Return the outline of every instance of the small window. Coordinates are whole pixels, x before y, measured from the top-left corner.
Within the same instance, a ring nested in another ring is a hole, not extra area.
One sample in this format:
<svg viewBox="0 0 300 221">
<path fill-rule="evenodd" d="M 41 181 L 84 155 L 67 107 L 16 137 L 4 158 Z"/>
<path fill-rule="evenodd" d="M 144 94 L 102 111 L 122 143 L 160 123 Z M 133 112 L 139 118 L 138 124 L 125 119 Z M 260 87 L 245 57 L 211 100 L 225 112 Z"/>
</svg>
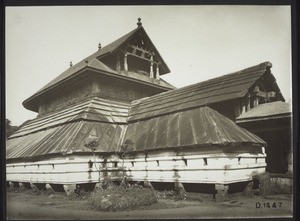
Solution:
<svg viewBox="0 0 300 221">
<path fill-rule="evenodd" d="M 134 167 L 134 162 L 132 160 L 131 163 L 132 167 Z"/>
<path fill-rule="evenodd" d="M 207 158 L 203 158 L 204 162 L 205 167 L 207 164 L 208 166 L 207 159 Z"/>
<path fill-rule="evenodd" d="M 258 161 L 258 158 L 255 158 L 255 163 L 259 162 Z"/>
<path fill-rule="evenodd" d="M 238 157 L 238 164 L 242 163 L 241 162 L 241 157 Z"/>
<path fill-rule="evenodd" d="M 187 159 L 183 159 L 183 160 L 185 164 L 186 167 L 187 165 Z"/>
<path fill-rule="evenodd" d="M 90 160 L 88 163 L 89 168 L 90 170 L 93 166 L 93 162 Z"/>
<path fill-rule="evenodd" d="M 160 160 L 156 160 L 157 164 L 157 166 L 160 166 L 159 161 Z"/>
<path fill-rule="evenodd" d="M 118 162 L 115 162 L 114 165 L 114 167 L 118 167 Z"/>
<path fill-rule="evenodd" d="M 52 164 L 52 169 L 54 169 L 54 164 Z"/>
</svg>

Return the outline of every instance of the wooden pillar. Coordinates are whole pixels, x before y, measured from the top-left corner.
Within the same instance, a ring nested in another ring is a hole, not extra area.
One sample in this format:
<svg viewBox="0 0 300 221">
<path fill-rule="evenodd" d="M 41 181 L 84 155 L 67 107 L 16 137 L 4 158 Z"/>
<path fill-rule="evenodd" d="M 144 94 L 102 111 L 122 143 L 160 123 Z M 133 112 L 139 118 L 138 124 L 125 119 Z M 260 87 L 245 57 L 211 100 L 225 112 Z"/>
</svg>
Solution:
<svg viewBox="0 0 300 221">
<path fill-rule="evenodd" d="M 239 117 L 241 113 L 240 106 L 238 103 L 234 105 L 235 117 L 235 118 Z"/>
<path fill-rule="evenodd" d="M 156 72 L 156 79 L 159 80 L 160 78 L 159 67 L 157 63 Z"/>
<path fill-rule="evenodd" d="M 146 180 L 145 182 L 144 180 L 144 187 L 149 188 L 153 190 L 155 190 L 150 181 Z"/>
<path fill-rule="evenodd" d="M 19 182 L 12 182 L 12 186 L 15 188 L 19 188 L 20 187 Z"/>
<path fill-rule="evenodd" d="M 217 202 L 223 202 L 227 197 L 228 185 L 220 184 L 215 184 L 215 191 L 216 189 L 215 200 Z"/>
<path fill-rule="evenodd" d="M 259 105 L 259 97 L 256 96 L 254 100 L 253 108 L 254 107 L 255 107 Z"/>
<path fill-rule="evenodd" d="M 251 182 L 248 182 L 243 191 L 243 195 L 248 196 L 254 195 L 253 194 L 253 181 L 249 181 Z"/>
<path fill-rule="evenodd" d="M 175 190 L 180 198 L 182 199 L 186 199 L 186 191 L 182 183 L 180 182 L 175 182 Z"/>
<path fill-rule="evenodd" d="M 44 190 L 45 192 L 46 188 L 46 184 L 42 183 L 34 183 L 34 186 L 39 190 Z"/>
<path fill-rule="evenodd" d="M 96 94 L 95 95 L 101 92 L 100 87 L 99 89 L 99 85 L 97 81 L 93 81 L 92 84 L 92 94 Z"/>
<path fill-rule="evenodd" d="M 32 189 L 30 183 L 28 182 L 22 182 L 22 185 L 27 189 Z"/>
<path fill-rule="evenodd" d="M 127 58 L 127 54 L 125 52 L 124 59 L 124 71 L 127 72 L 128 70 Z"/>
<path fill-rule="evenodd" d="M 66 185 L 63 185 L 64 190 L 68 196 L 72 193 L 74 193 L 76 188 L 76 184 L 70 184 Z"/>
<path fill-rule="evenodd" d="M 245 100 L 242 100 L 241 105 L 241 114 L 245 113 L 246 111 Z"/>
<path fill-rule="evenodd" d="M 158 195 L 158 194 L 155 190 L 153 186 L 150 181 L 146 180 L 144 182 L 144 187 L 151 189 L 157 199 Z"/>
<path fill-rule="evenodd" d="M 121 70 L 121 67 L 119 55 L 117 55 L 117 59 L 116 70 L 119 74 Z"/>
<path fill-rule="evenodd" d="M 246 97 L 246 111 L 249 111 L 250 109 L 250 101 L 251 99 L 250 94 L 247 94 Z"/>
<path fill-rule="evenodd" d="M 259 86 L 255 86 L 254 90 L 253 91 L 253 96 L 254 98 L 253 103 L 253 107 L 255 107 L 259 105 L 259 97 L 257 95 L 259 91 Z"/>
<path fill-rule="evenodd" d="M 154 78 L 153 65 L 153 56 L 151 56 L 151 57 L 150 61 L 151 59 L 150 64 L 150 78 Z"/>
</svg>

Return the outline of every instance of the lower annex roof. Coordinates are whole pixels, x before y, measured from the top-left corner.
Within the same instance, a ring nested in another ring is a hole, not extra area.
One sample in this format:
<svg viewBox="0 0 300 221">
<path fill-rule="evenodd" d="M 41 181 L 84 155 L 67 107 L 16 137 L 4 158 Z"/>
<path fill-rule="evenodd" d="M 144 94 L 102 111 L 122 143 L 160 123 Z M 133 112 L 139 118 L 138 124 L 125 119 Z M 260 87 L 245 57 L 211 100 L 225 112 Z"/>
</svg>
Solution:
<svg viewBox="0 0 300 221">
<path fill-rule="evenodd" d="M 129 122 L 136 121 L 175 112 L 203 106 L 210 104 L 243 97 L 247 94 L 250 88 L 259 80 L 265 76 L 271 79 L 275 79 L 270 71 L 272 64 L 269 62 L 265 62 L 258 65 L 247 68 L 237 72 L 225 75 L 178 89 L 165 92 L 149 97 L 138 100 L 132 102 L 128 117 Z M 276 83 L 277 82 L 271 82 L 275 87 L 280 98 L 284 100 Z"/>
<path fill-rule="evenodd" d="M 237 123 L 247 122 L 260 120 L 265 119 L 271 119 L 287 117 L 291 117 L 292 115 L 291 104 L 285 102 L 279 101 L 275 101 L 277 102 L 273 102 L 261 104 L 253 108 L 239 116 L 236 120 Z"/>
</svg>

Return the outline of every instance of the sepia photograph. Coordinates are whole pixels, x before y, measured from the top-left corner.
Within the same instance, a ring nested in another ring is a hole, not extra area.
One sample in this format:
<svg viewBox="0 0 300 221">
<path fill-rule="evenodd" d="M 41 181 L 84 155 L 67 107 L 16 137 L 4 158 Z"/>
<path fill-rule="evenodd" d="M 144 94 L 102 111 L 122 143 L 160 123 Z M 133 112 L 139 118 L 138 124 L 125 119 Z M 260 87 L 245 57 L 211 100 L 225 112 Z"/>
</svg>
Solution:
<svg viewBox="0 0 300 221">
<path fill-rule="evenodd" d="M 75 6 L 5 6 L 5 41 L 6 151 L 6 220 L 41 220 L 180 219 L 293 218 L 293 161 L 292 32 L 292 11 L 290 5 L 111 5 Z"/>
</svg>

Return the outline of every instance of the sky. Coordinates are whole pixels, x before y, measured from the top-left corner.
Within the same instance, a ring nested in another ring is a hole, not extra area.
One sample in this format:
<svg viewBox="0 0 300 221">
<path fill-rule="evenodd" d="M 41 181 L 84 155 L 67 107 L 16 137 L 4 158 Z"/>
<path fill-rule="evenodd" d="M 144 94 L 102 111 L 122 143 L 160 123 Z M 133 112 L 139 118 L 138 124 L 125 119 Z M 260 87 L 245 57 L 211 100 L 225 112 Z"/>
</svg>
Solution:
<svg viewBox="0 0 300 221">
<path fill-rule="evenodd" d="M 63 6 L 31 7 L 6 7 L 5 35 L 6 109 L 6 118 L 10 119 L 13 125 L 17 126 L 28 120 L 36 117 L 37 113 L 27 110 L 22 106 L 22 102 L 68 68 L 71 60 L 73 65 L 98 50 L 98 43 L 104 46 L 133 30 L 137 27 L 137 18 L 140 18 L 144 28 L 172 72 L 161 77 L 178 88 L 237 71 L 269 60 L 273 65 L 271 71 L 274 75 L 286 101 L 291 101 L 291 15 L 290 6 L 198 6 Z"/>
</svg>

